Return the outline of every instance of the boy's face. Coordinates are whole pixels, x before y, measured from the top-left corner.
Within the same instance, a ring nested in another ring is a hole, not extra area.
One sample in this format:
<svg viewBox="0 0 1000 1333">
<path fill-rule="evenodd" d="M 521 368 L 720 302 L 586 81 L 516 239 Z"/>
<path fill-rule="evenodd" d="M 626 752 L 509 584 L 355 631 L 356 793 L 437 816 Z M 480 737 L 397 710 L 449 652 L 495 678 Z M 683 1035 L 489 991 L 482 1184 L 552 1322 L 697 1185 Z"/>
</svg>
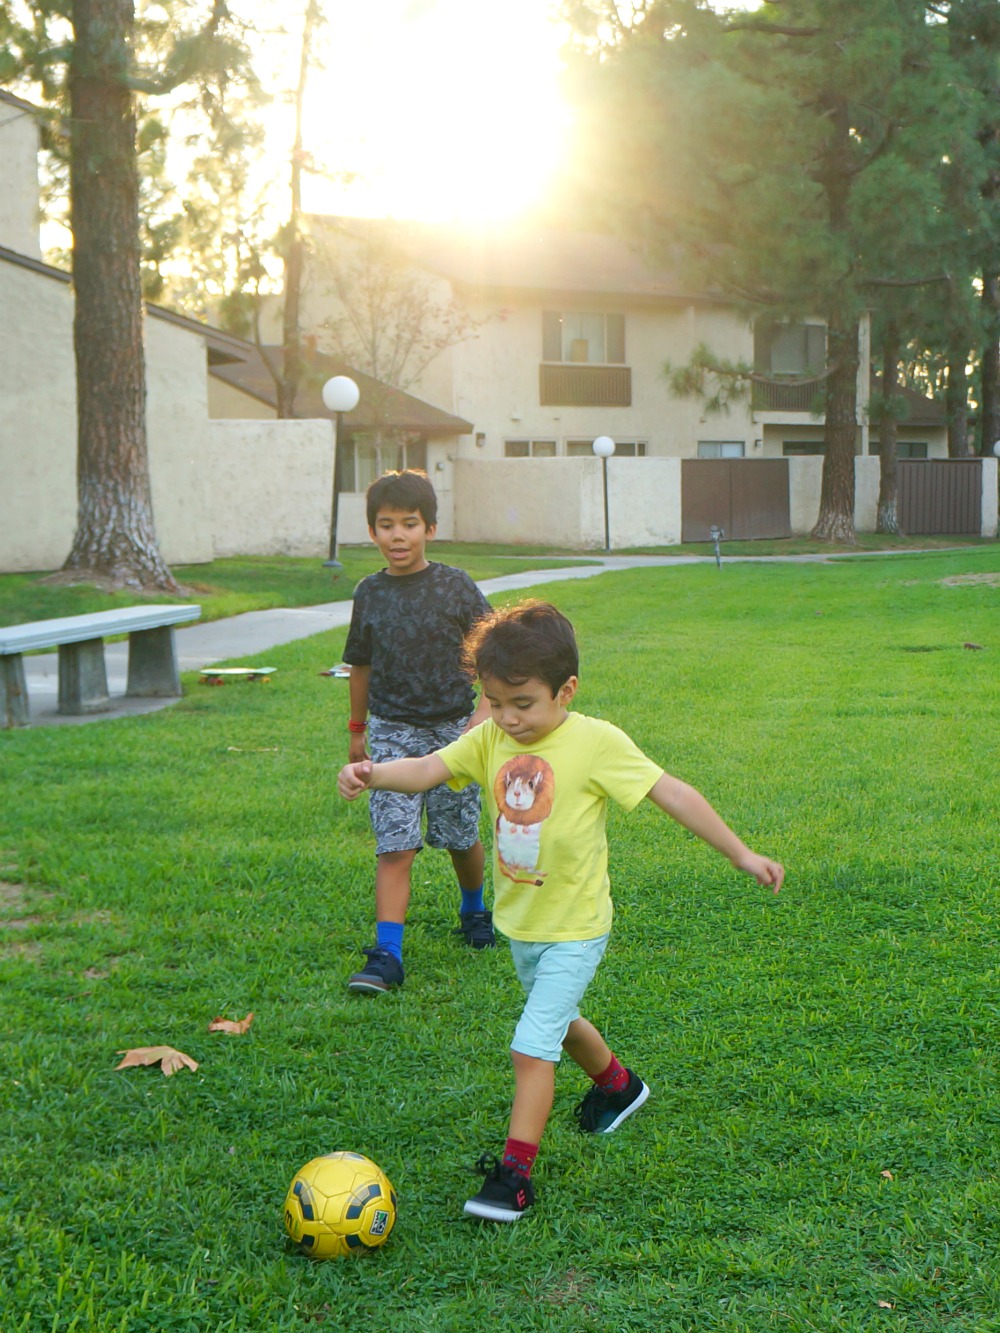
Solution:
<svg viewBox="0 0 1000 1333">
<path fill-rule="evenodd" d="M 487 676 L 482 679 L 482 689 L 490 705 L 493 721 L 507 734 L 519 744 L 527 746 L 540 741 L 566 720 L 568 704 L 576 692 L 578 681 L 577 676 L 570 676 L 554 696 L 548 684 L 537 678 L 531 677 L 521 684 L 512 684 Z"/>
<path fill-rule="evenodd" d="M 384 506 L 377 511 L 374 527 L 369 528 L 370 535 L 386 561 L 390 575 L 411 574 L 423 570 L 428 564 L 425 553 L 425 547 L 436 531 L 436 525 L 428 526 L 419 511 L 398 509 Z"/>
</svg>

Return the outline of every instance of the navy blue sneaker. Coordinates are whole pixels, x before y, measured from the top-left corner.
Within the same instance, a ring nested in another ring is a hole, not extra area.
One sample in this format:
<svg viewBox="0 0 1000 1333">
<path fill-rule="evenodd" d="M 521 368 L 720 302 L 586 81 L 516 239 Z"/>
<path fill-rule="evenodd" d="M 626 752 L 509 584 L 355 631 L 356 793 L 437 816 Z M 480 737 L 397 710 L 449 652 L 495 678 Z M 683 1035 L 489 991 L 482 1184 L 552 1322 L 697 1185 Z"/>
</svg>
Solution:
<svg viewBox="0 0 1000 1333">
<path fill-rule="evenodd" d="M 492 922 L 492 914 L 488 909 L 460 914 L 460 924 L 455 933 L 463 935 L 467 945 L 473 949 L 478 950 L 495 947 L 496 940 Z"/>
<path fill-rule="evenodd" d="M 534 1189 L 529 1179 L 489 1154 L 482 1154 L 475 1167 L 485 1178 L 484 1183 L 478 1193 L 464 1204 L 464 1210 L 467 1214 L 487 1220 L 502 1222 L 512 1222 L 521 1217 L 535 1202 Z"/>
<path fill-rule="evenodd" d="M 386 992 L 402 986 L 404 978 L 404 972 L 401 962 L 385 948 L 375 946 L 361 950 L 369 959 L 364 968 L 350 977 L 348 987 L 351 991 L 373 993 Z"/>
<path fill-rule="evenodd" d="M 595 1084 L 574 1111 L 581 1130 L 588 1133 L 611 1133 L 648 1100 L 649 1088 L 632 1070 L 628 1070 L 629 1084 L 620 1092 L 604 1093 Z"/>
</svg>

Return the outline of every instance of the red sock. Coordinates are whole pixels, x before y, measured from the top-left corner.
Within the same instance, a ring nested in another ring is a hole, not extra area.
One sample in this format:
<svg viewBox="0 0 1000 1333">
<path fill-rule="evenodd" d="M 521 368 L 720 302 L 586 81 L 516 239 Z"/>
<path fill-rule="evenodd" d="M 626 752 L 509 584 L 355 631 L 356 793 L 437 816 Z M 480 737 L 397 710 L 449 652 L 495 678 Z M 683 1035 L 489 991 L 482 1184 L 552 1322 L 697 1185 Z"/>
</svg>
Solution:
<svg viewBox="0 0 1000 1333">
<path fill-rule="evenodd" d="M 607 1068 L 600 1075 L 591 1075 L 592 1080 L 603 1093 L 608 1094 L 619 1092 L 627 1088 L 629 1081 L 629 1074 L 613 1054 Z"/>
<path fill-rule="evenodd" d="M 530 1173 L 538 1152 L 538 1145 L 524 1142 L 511 1138 L 507 1138 L 503 1159 L 503 1165 L 510 1167 L 526 1178 L 530 1178 Z"/>
</svg>

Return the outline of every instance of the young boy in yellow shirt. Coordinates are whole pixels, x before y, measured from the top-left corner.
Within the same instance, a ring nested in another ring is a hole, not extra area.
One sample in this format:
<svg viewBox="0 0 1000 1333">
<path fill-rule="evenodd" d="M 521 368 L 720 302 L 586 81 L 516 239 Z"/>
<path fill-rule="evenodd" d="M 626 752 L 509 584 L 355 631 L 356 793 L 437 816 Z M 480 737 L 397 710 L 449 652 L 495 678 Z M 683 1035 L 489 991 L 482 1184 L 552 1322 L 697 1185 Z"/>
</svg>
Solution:
<svg viewBox="0 0 1000 1333">
<path fill-rule="evenodd" d="M 645 1103 L 650 1091 L 638 1075 L 621 1065 L 596 1028 L 580 1014 L 578 1006 L 606 949 L 613 915 L 607 867 L 606 808 L 610 797 L 629 811 L 646 797 L 756 880 L 778 892 L 785 874 L 781 865 L 748 849 L 697 790 L 664 772 L 613 724 L 567 711 L 578 685 L 578 651 L 571 623 L 551 604 L 530 601 L 492 614 L 473 626 L 465 650 L 490 706 L 492 719 L 430 755 L 381 764 L 366 761 L 347 765 L 337 778 L 340 795 L 353 800 L 366 789 L 418 792 L 445 781 L 459 789 L 474 781 L 487 793 L 494 821 L 494 921 L 508 938 L 526 999 L 511 1045 L 516 1087 L 503 1159 L 483 1155 L 477 1164 L 485 1179 L 480 1191 L 464 1205 L 466 1213 L 502 1223 L 516 1220 L 536 1201 L 530 1173 L 553 1102 L 555 1066 L 564 1050 L 588 1075 L 594 1084 L 575 1111 L 582 1131 L 610 1133 Z"/>
</svg>

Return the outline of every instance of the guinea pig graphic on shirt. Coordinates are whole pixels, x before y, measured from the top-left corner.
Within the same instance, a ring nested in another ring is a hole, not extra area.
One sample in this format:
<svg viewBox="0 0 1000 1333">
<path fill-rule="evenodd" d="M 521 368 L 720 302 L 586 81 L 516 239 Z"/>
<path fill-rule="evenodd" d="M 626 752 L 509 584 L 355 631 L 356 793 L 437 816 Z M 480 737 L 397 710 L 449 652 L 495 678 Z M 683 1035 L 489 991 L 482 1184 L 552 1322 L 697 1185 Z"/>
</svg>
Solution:
<svg viewBox="0 0 1000 1333">
<path fill-rule="evenodd" d="M 511 759 L 501 767 L 494 781 L 494 795 L 498 810 L 495 832 L 498 863 L 501 873 L 514 882 L 541 885 L 547 872 L 538 870 L 541 828 L 544 821 L 551 813 L 554 790 L 554 776 L 552 768 L 544 759 L 524 753 Z"/>
</svg>

